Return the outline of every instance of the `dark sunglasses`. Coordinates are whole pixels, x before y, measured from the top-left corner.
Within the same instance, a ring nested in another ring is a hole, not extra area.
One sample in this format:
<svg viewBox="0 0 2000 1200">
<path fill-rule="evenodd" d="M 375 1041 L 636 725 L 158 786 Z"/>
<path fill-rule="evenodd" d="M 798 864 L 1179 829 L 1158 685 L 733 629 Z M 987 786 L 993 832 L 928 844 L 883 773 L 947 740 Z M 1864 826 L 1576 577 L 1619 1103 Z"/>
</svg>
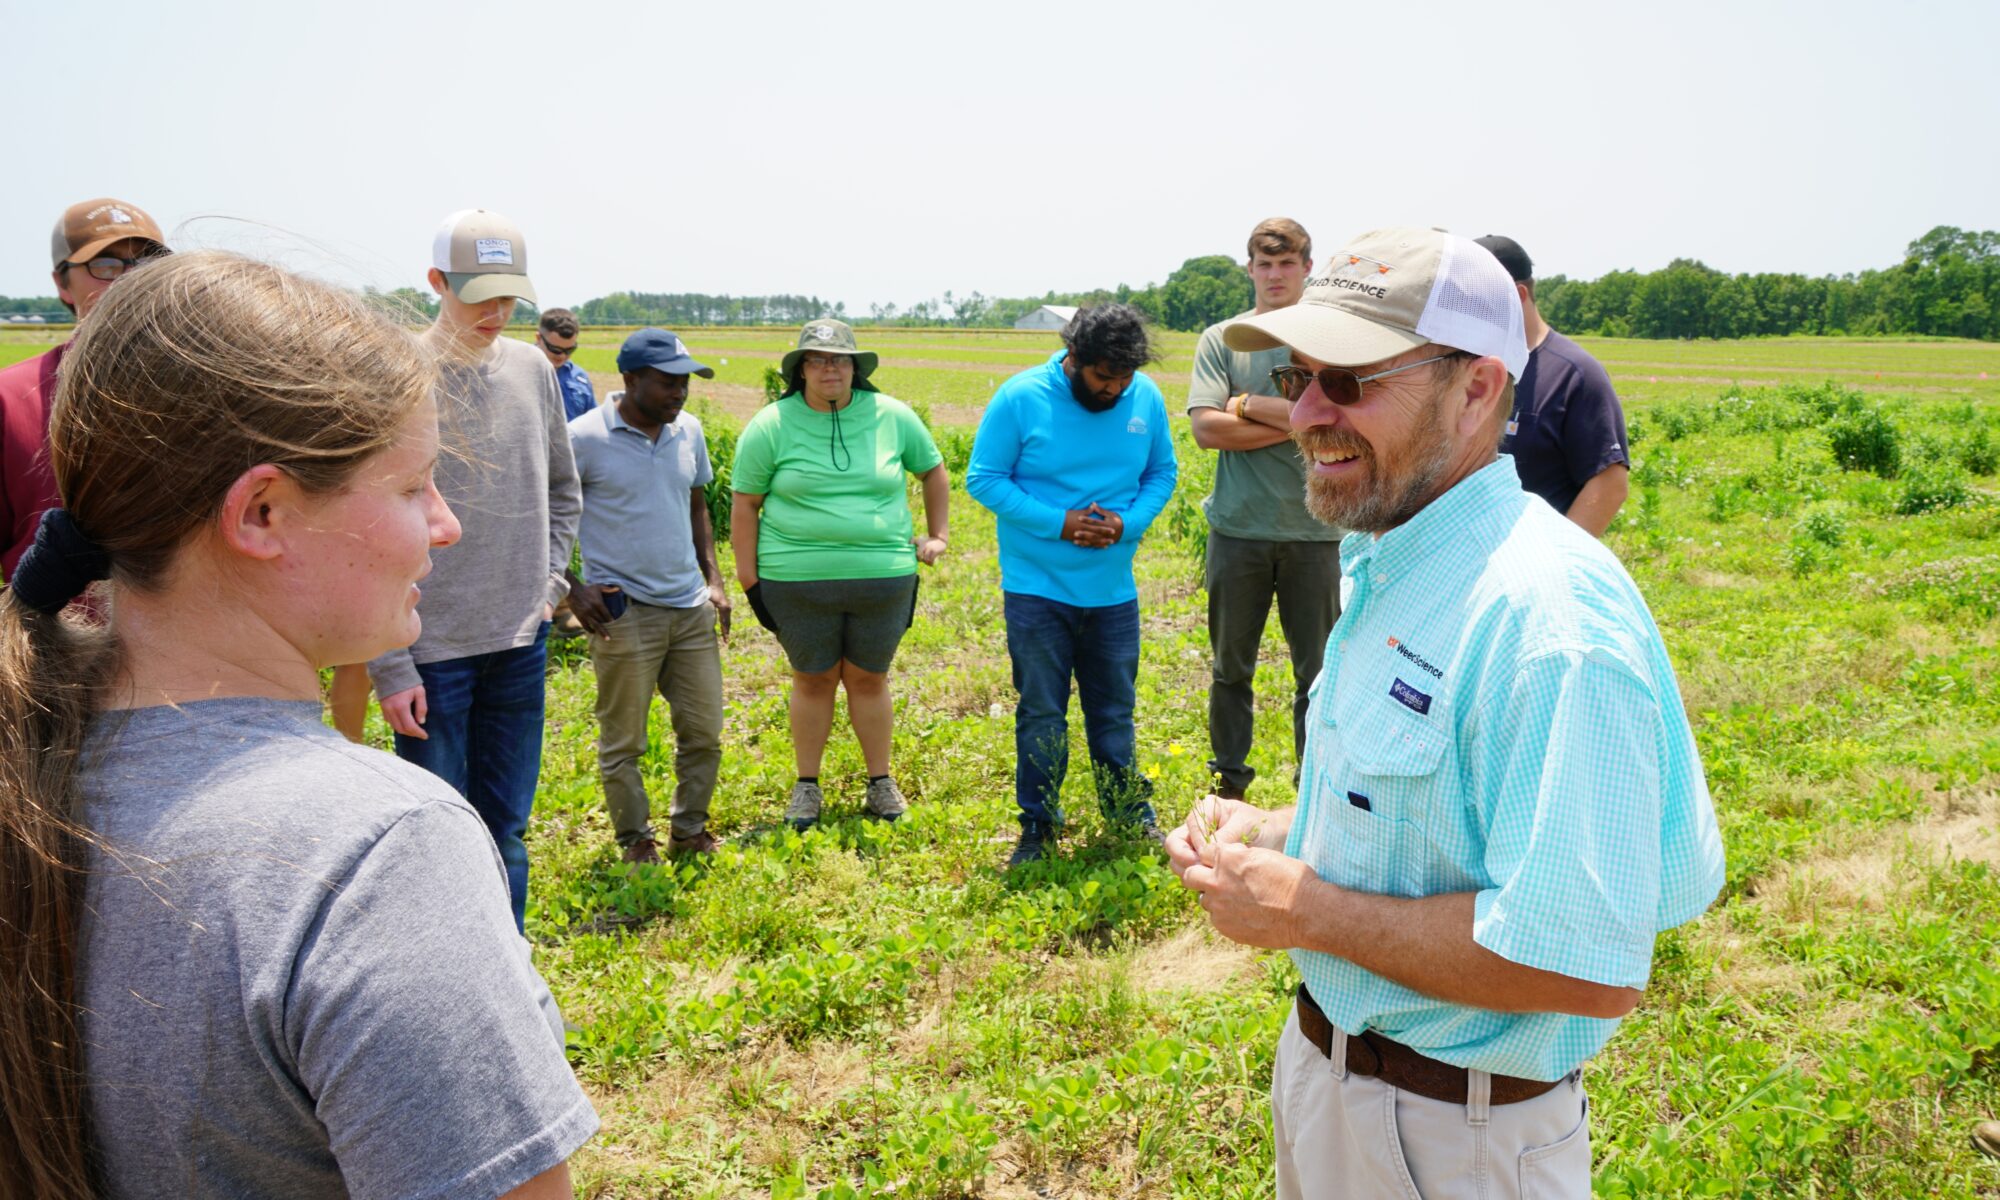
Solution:
<svg viewBox="0 0 2000 1200">
<path fill-rule="evenodd" d="M 1297 402 L 1316 378 L 1327 400 L 1338 406 L 1351 406 L 1362 401 L 1364 384 L 1402 373 L 1433 363 L 1469 356 L 1464 351 L 1454 351 L 1365 376 L 1358 375 L 1347 368 L 1325 367 L 1315 371 L 1294 365 L 1288 365 L 1272 369 L 1269 374 L 1272 383 L 1288 401 Z"/>
<path fill-rule="evenodd" d="M 82 263 L 66 261 L 63 265 L 67 267 L 82 267 L 96 280 L 109 282 L 117 279 L 128 270 L 158 257 L 164 257 L 168 252 L 163 249 L 132 258 L 124 258 L 112 256 L 99 256 Z"/>
<path fill-rule="evenodd" d="M 541 346 L 549 352 L 561 356 L 571 356 L 579 347 L 575 344 L 566 347 L 554 345 L 545 338 L 538 336 L 538 340 Z"/>
</svg>

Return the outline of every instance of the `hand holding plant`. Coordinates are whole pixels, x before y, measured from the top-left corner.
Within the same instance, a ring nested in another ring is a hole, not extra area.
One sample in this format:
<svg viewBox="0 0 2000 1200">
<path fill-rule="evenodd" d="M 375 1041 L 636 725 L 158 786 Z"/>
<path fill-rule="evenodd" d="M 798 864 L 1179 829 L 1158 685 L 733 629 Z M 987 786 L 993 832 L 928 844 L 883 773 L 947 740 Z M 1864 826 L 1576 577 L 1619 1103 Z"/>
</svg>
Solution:
<svg viewBox="0 0 2000 1200">
<path fill-rule="evenodd" d="M 1211 794 L 1197 803 L 1184 823 L 1169 834 L 1165 844 L 1172 869 L 1185 883 L 1187 869 L 1198 864 L 1215 865 L 1217 848 L 1224 844 L 1235 843 L 1281 850 L 1288 823 L 1274 819 L 1274 814 L 1241 800 L 1227 799 Z"/>
</svg>

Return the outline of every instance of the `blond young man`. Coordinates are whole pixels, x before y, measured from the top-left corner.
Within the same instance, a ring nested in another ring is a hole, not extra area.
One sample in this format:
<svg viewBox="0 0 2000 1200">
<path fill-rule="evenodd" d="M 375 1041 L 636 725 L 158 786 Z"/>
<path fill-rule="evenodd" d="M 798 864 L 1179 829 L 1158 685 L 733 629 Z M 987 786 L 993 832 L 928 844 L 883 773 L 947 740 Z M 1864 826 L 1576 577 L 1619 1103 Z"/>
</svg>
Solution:
<svg viewBox="0 0 2000 1200">
<path fill-rule="evenodd" d="M 455 787 L 485 820 L 507 869 L 516 925 L 523 927 L 529 863 L 524 839 L 538 782 L 545 706 L 546 644 L 554 604 L 568 593 L 566 576 L 582 506 L 571 445 L 555 375 L 541 351 L 502 335 L 518 299 L 536 300 L 527 272 L 527 249 L 520 229 L 496 213 L 466 209 L 447 218 L 434 237 L 428 282 L 441 298 L 438 318 L 425 336 L 442 366 L 437 394 L 441 426 L 452 450 L 437 463 L 437 485 L 464 527 L 460 542 L 437 552 L 418 607 L 423 629 L 413 646 L 373 659 L 368 667 L 400 757 L 429 769 Z"/>
<path fill-rule="evenodd" d="M 1292 720 L 1294 762 L 1303 749 L 1309 686 L 1320 671 L 1324 643 L 1339 614 L 1338 592 L 1326 582 L 1338 578 L 1340 530 L 1313 520 L 1304 507 L 1305 465 L 1290 436 L 1290 403 L 1276 393 L 1270 372 L 1290 362 L 1283 347 L 1253 352 L 1231 350 L 1224 342 L 1225 321 L 1204 331 L 1198 345 L 1186 406 L 1196 443 L 1218 454 L 1213 493 L 1204 504 L 1209 526 L 1205 572 L 1212 662 L 1209 707 L 1212 773 L 1217 794 L 1242 799 L 1257 774 L 1248 762 L 1253 743 L 1255 674 L 1259 647 L 1275 599 L 1293 673 Z M 1259 223 L 1249 235 L 1247 264 L 1254 288 L 1254 308 L 1235 320 L 1281 310 L 1297 303 L 1312 267 L 1312 239 L 1296 221 L 1276 216 Z"/>
</svg>

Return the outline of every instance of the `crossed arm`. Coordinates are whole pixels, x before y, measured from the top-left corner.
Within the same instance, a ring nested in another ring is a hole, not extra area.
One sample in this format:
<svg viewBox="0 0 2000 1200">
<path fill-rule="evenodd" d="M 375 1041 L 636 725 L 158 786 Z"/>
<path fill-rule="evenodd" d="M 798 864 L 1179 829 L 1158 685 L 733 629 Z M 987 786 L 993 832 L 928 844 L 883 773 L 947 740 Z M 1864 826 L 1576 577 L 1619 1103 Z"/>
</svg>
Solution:
<svg viewBox="0 0 2000 1200">
<path fill-rule="evenodd" d="M 1204 449 L 1242 451 L 1259 449 L 1291 440 L 1290 404 L 1279 396 L 1246 395 L 1227 401 L 1229 408 L 1202 405 L 1190 407 L 1188 411 L 1195 442 Z"/>
</svg>

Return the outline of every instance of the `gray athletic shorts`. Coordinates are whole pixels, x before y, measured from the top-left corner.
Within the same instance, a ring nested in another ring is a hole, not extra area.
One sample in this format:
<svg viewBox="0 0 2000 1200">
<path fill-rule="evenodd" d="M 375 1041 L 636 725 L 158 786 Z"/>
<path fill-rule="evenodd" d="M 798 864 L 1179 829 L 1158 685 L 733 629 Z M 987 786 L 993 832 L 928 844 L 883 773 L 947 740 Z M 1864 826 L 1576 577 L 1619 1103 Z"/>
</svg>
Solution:
<svg viewBox="0 0 2000 1200">
<path fill-rule="evenodd" d="M 869 672 L 887 673 L 901 638 L 912 622 L 917 588 L 916 574 L 901 577 L 802 581 L 760 580 L 760 597 L 776 625 L 776 635 L 794 671 L 811 675 L 830 670 L 843 659 Z"/>
</svg>

